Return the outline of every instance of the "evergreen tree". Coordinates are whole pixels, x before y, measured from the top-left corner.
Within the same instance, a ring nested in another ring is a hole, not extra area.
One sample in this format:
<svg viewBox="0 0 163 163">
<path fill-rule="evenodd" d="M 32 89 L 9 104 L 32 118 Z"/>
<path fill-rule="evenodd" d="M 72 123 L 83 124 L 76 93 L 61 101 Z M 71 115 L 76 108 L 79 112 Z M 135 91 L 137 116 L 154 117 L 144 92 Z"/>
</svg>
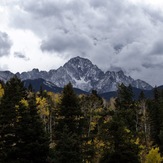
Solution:
<svg viewBox="0 0 163 163">
<path fill-rule="evenodd" d="M 153 144 L 154 145 L 155 145 L 159 146 L 161 154 L 162 152 L 163 154 L 163 96 L 161 91 L 159 91 L 156 87 L 154 90 L 154 98 L 153 100 L 149 100 L 148 102 L 148 106 L 150 122 L 150 133 Z"/>
<path fill-rule="evenodd" d="M 34 95 L 32 95 L 25 103 L 27 102 L 27 105 L 21 104 L 20 103 L 19 110 L 19 115 L 18 122 L 17 133 L 19 140 L 18 145 L 17 143 L 18 151 L 18 158 L 20 163 L 29 163 L 27 162 L 34 163 L 44 163 L 46 162 L 49 150 L 49 140 L 44 130 L 43 124 L 41 119 L 37 111 L 36 99 Z"/>
<path fill-rule="evenodd" d="M 128 109 L 132 107 L 133 105 L 133 94 L 131 85 L 127 86 L 129 87 L 125 86 L 123 83 L 119 85 L 118 88 L 117 92 L 116 107 L 118 109 Z"/>
<path fill-rule="evenodd" d="M 145 96 L 144 91 L 142 90 L 139 95 L 138 100 L 141 101 L 145 100 L 146 99 Z"/>
<path fill-rule="evenodd" d="M 118 86 L 117 94 L 117 98 L 115 103 L 115 107 L 116 107 L 119 118 L 123 120 L 123 121 L 127 127 L 127 128 L 133 132 L 136 132 L 137 128 L 136 121 L 136 113 L 137 115 L 136 111 L 135 102 L 133 99 L 133 94 L 131 85 L 127 86 L 129 87 L 125 86 L 123 83 Z"/>
<path fill-rule="evenodd" d="M 153 91 L 154 95 L 154 99 L 150 100 L 148 100 L 148 107 L 150 119 L 150 123 L 151 133 L 150 131 L 151 138 L 153 142 L 153 144 L 158 145 L 160 144 L 159 134 L 160 132 L 160 124 L 161 126 L 160 119 L 160 97 L 159 92 L 157 88 L 156 87 Z"/>
<path fill-rule="evenodd" d="M 100 134 L 106 144 L 107 141 L 109 145 L 109 149 L 104 152 L 104 156 L 102 157 L 101 162 L 119 163 L 123 162 L 128 163 L 133 162 L 138 163 L 140 162 L 138 145 L 135 144 L 136 122 L 136 113 L 135 104 L 133 100 L 133 95 L 131 86 L 126 87 L 124 84 L 120 84 L 118 88 L 118 95 L 115 104 L 116 109 L 115 110 L 112 114 L 112 116 L 111 120 L 106 123 L 103 124 L 103 131 L 106 133 L 104 135 Z"/>
<path fill-rule="evenodd" d="M 14 162 L 15 159 L 16 161 L 16 154 L 17 148 L 16 146 L 18 141 L 16 133 L 17 122 L 18 106 L 19 103 L 21 99 L 26 97 L 26 92 L 22 82 L 15 76 L 9 80 L 6 84 L 4 88 L 4 94 L 1 100 L 0 109 L 0 147 L 1 145 L 0 152 L 0 162 L 4 163 L 9 162 Z"/>
<path fill-rule="evenodd" d="M 33 87 L 31 83 L 30 83 L 28 87 L 28 91 L 31 92 L 33 91 Z"/>
<path fill-rule="evenodd" d="M 135 144 L 133 136 L 130 130 L 127 129 L 123 121 L 115 114 L 112 119 L 112 120 L 105 124 L 105 134 L 104 132 L 102 136 L 104 139 L 105 144 L 108 140 L 109 148 L 109 149 L 105 151 L 104 150 L 104 154 L 101 160 L 101 163 L 121 163 L 126 162 L 124 163 L 129 163 L 133 162 L 134 163 L 138 163 L 140 162 L 139 153 L 139 148 L 137 144 Z"/>
<path fill-rule="evenodd" d="M 37 112 L 37 108 L 35 98 L 34 96 L 30 97 L 30 93 L 27 97 L 27 92 L 24 87 L 23 82 L 15 76 L 9 80 L 6 84 L 4 88 L 4 94 L 1 101 L 0 108 L 0 163 L 24 163 L 28 162 L 33 163 L 45 163 L 46 161 L 49 146 L 48 141 L 43 128 L 42 122 Z"/>
<path fill-rule="evenodd" d="M 79 104 L 79 100 L 77 96 L 74 92 L 71 83 L 69 83 L 69 84 L 65 86 L 62 95 L 59 114 L 58 120 L 58 124 L 56 126 L 56 135 L 55 140 L 56 146 L 55 151 L 56 149 L 56 162 L 64 162 L 71 163 L 82 162 L 81 153 L 81 136 L 82 128 L 81 121 L 82 115 L 81 110 Z"/>
</svg>

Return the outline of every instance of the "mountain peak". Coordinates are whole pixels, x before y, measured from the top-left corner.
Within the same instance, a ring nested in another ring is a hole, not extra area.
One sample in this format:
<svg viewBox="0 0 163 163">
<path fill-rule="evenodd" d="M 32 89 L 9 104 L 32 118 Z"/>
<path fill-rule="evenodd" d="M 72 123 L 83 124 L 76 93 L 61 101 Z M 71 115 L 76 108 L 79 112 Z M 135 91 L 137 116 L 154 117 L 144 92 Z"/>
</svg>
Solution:
<svg viewBox="0 0 163 163">
<path fill-rule="evenodd" d="M 77 56 L 78 57 L 71 58 L 68 62 L 67 61 L 63 67 L 68 64 L 71 64 L 75 66 L 83 66 L 84 64 L 88 66 L 88 65 L 93 66 L 92 62 L 88 59 Z"/>
<path fill-rule="evenodd" d="M 100 69 L 89 60 L 85 58 L 79 57 L 80 56 L 70 59 L 63 67 L 63 69 L 66 71 L 67 75 L 67 76 L 71 77 L 71 81 L 75 87 L 82 89 L 86 91 L 91 91 L 89 90 L 94 89 L 93 85 L 95 85 L 92 83 L 97 83 L 104 74 Z"/>
<path fill-rule="evenodd" d="M 35 72 L 39 72 L 39 69 L 35 68 L 33 68 L 32 71 Z"/>
<path fill-rule="evenodd" d="M 82 77 L 87 74 L 88 76 L 89 72 L 90 71 L 94 69 L 94 72 L 100 71 L 102 72 L 101 70 L 88 59 L 77 56 L 78 57 L 75 57 L 71 59 L 66 63 L 65 63 L 63 67 L 69 72 L 72 74 L 70 75 L 74 74 L 78 75 L 77 74 L 81 77 Z"/>
<path fill-rule="evenodd" d="M 89 59 L 83 57 L 77 56 L 72 58 L 67 62 L 69 62 L 71 60 L 84 60 L 82 61 L 87 60 L 91 62 Z"/>
</svg>

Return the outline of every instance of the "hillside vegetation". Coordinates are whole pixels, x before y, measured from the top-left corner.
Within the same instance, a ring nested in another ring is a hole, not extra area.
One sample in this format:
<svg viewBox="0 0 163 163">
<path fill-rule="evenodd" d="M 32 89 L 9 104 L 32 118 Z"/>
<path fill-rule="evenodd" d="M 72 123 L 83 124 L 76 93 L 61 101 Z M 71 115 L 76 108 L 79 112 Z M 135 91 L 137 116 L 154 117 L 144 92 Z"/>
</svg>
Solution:
<svg viewBox="0 0 163 163">
<path fill-rule="evenodd" d="M 0 162 L 3 163 L 78 163 L 136 163 L 142 162 L 143 163 L 161 163 L 163 160 L 162 156 L 163 152 L 163 92 L 157 90 L 157 88 L 154 89 L 154 99 L 146 99 L 142 91 L 138 100 L 134 100 L 131 86 L 126 87 L 125 85 L 121 84 L 118 86 L 117 97 L 107 101 L 100 97 L 94 89 L 90 95 L 77 95 L 73 90 L 71 83 L 65 86 L 61 94 L 57 94 L 40 89 L 36 94 L 30 84 L 27 90 L 22 81 L 15 76 L 5 83 L 1 82 L 0 85 Z"/>
</svg>

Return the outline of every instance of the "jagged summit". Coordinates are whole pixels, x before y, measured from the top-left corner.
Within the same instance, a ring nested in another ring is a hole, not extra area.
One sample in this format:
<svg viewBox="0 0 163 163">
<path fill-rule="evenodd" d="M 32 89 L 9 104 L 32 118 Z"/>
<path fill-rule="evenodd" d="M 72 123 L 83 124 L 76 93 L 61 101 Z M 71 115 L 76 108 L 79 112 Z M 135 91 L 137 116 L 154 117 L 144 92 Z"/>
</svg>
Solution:
<svg viewBox="0 0 163 163">
<path fill-rule="evenodd" d="M 82 75 L 83 75 L 84 72 L 88 70 L 86 69 L 88 69 L 94 66 L 90 60 L 83 58 L 82 58 L 78 56 L 79 57 L 77 57 L 71 59 L 66 63 L 65 63 L 63 67 L 68 71 L 72 72 L 75 71 L 75 73 Z"/>
<path fill-rule="evenodd" d="M 23 80 L 30 79 L 36 79 L 41 78 L 47 81 L 49 81 L 53 83 L 59 87 L 65 87 L 63 86 L 70 82 L 72 83 L 74 87 L 81 89 L 85 91 L 90 91 L 93 89 L 97 90 L 100 93 L 102 93 L 116 90 L 119 83 L 125 83 L 123 84 L 127 85 L 131 84 L 134 87 L 146 90 L 148 90 L 152 89 L 152 86 L 151 86 L 147 83 L 139 79 L 135 80 L 129 76 L 126 76 L 122 70 L 117 72 L 113 71 L 108 71 L 105 73 L 95 65 L 88 59 L 77 56 L 71 59 L 66 63 L 62 66 L 60 67 L 56 70 L 50 70 L 49 72 L 45 71 L 39 71 L 38 69 L 34 69 L 31 71 L 21 73 L 17 73 L 16 75 Z M 0 79 L 6 81 L 14 75 L 13 73 L 6 71 L 1 71 L 0 74 Z"/>
<path fill-rule="evenodd" d="M 100 69 L 89 60 L 88 59 L 77 56 L 78 57 L 75 57 L 71 59 L 66 63 L 65 63 L 63 67 L 69 71 L 72 71 L 70 72 L 74 71 L 81 76 L 84 76 L 86 72 L 93 68 L 94 69 L 97 71 L 101 71 L 102 72 Z"/>
<path fill-rule="evenodd" d="M 73 64 L 84 64 L 93 65 L 91 61 L 89 59 L 80 57 L 81 56 L 76 56 L 78 57 L 74 57 L 69 60 L 69 61 L 64 64 L 65 65 L 66 64 L 70 64 L 68 63 Z"/>
</svg>

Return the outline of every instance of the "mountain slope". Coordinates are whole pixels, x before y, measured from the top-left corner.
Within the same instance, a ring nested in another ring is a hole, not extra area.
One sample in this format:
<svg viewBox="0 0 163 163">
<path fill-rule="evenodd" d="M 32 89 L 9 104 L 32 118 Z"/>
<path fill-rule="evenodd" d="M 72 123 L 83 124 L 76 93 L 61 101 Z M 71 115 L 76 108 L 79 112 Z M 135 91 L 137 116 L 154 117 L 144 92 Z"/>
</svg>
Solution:
<svg viewBox="0 0 163 163">
<path fill-rule="evenodd" d="M 92 64 L 92 62 L 87 59 L 82 58 L 80 57 L 77 57 L 70 59 L 64 66 L 59 68 L 56 72 L 56 73 L 51 76 L 50 81 L 55 81 L 55 84 L 61 87 L 62 87 L 69 82 L 71 82 L 72 83 L 74 87 L 81 89 L 85 91 L 89 91 L 92 89 L 96 89 L 96 86 L 99 80 L 100 80 L 103 78 L 104 74 L 97 66 Z"/>
<path fill-rule="evenodd" d="M 139 99 L 139 94 L 140 96 L 141 91 L 143 91 L 146 98 L 148 99 L 152 99 L 153 97 L 153 89 L 151 90 L 145 90 L 137 88 L 132 87 L 134 88 L 132 88 L 133 94 L 133 98 L 137 100 Z M 99 94 L 100 96 L 107 100 L 108 100 L 113 97 L 117 97 L 117 92 L 115 91 L 110 91 L 112 92 L 108 92 Z"/>
<path fill-rule="evenodd" d="M 27 89 L 31 83 L 33 89 L 35 92 L 40 91 L 41 86 L 43 91 L 44 90 L 56 93 L 60 93 L 64 90 L 62 89 L 64 88 L 58 87 L 54 84 L 50 82 L 40 78 L 38 79 L 28 79 L 23 81 L 24 83 L 24 85 Z M 74 91 L 78 94 L 88 94 L 88 92 L 83 91 L 77 88 L 74 88 Z"/>
<path fill-rule="evenodd" d="M 84 58 L 79 57 L 75 57 L 75 58 L 70 59 L 64 66 L 59 68 L 56 72 L 52 74 L 49 80 L 52 82 L 54 82 L 57 86 L 62 87 L 69 82 L 71 82 L 72 83 L 74 87 L 81 89 L 85 91 L 89 91 L 93 89 L 95 89 L 100 93 L 108 92 L 116 90 L 119 83 L 124 83 L 127 87 L 130 83 L 133 87 L 149 90 L 153 88 L 150 85 L 143 81 L 139 80 L 135 80 L 132 78 L 127 76 L 121 71 L 118 72 L 108 71 L 105 73 L 101 70 L 89 60 Z"/>
<path fill-rule="evenodd" d="M 52 83 L 50 82 L 48 82 L 43 79 L 36 79 L 30 80 L 32 79 L 28 79 L 23 81 L 24 83 L 24 85 L 27 89 L 30 84 L 31 84 L 33 88 L 33 90 L 37 92 L 38 91 L 40 90 L 40 87 L 42 87 L 42 89 L 48 91 L 56 93 L 61 93 L 63 90 L 63 88 L 58 87 Z M 134 99 L 138 99 L 141 92 L 142 91 L 143 91 L 146 98 L 153 98 L 153 91 L 154 93 L 153 89 L 151 90 L 144 90 L 132 87 L 134 88 L 132 88 L 133 92 L 133 95 Z M 110 91 L 112 92 L 108 92 L 99 94 L 99 96 L 103 97 L 104 99 L 108 100 L 113 97 L 117 97 L 117 92 L 115 91 Z M 78 94 L 89 94 L 89 93 L 76 88 L 74 88 L 74 91 Z M 160 90 L 163 90 L 163 86 L 161 86 L 157 88 Z"/>
<path fill-rule="evenodd" d="M 4 81 L 5 82 L 9 80 L 10 78 L 14 76 L 14 74 L 12 72 L 8 71 L 0 71 L 0 80 Z"/>
</svg>

